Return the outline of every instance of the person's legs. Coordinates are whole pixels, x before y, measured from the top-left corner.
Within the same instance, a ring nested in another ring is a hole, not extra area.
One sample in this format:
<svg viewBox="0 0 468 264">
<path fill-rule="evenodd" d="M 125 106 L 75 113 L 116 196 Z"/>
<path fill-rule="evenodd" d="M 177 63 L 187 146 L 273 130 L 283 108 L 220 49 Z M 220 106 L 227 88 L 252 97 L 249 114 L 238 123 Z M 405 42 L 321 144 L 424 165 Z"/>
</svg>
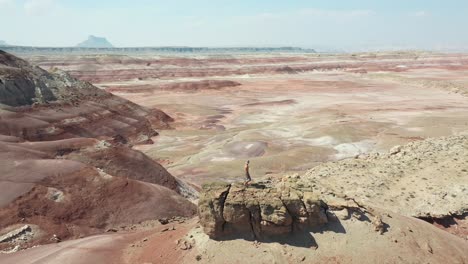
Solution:
<svg viewBox="0 0 468 264">
<path fill-rule="evenodd" d="M 245 164 L 245 171 L 246 181 L 249 182 L 252 180 L 249 172 L 249 165 L 250 161 L 248 159 Z"/>
</svg>

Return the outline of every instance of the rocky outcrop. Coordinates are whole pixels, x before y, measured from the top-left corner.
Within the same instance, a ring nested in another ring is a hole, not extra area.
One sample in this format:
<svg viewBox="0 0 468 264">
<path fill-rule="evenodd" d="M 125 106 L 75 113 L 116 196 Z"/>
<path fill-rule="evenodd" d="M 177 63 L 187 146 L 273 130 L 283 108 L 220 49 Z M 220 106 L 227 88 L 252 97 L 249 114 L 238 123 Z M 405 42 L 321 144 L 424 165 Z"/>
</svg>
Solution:
<svg viewBox="0 0 468 264">
<path fill-rule="evenodd" d="M 252 183 L 248 185 L 237 183 L 232 184 L 222 183 L 212 183 L 204 185 L 199 200 L 198 212 L 201 224 L 209 238 L 220 239 L 239 235 L 248 239 L 261 239 L 291 234 L 295 231 L 302 230 L 326 224 L 328 220 L 326 212 L 328 207 L 315 193 L 311 192 L 310 186 L 286 180 L 278 183 L 273 183 L 268 181 Z"/>
<path fill-rule="evenodd" d="M 28 232 L 31 232 L 31 229 L 29 225 L 25 225 L 21 227 L 13 230 L 4 235 L 0 236 L 0 243 L 7 242 L 11 241 L 20 236 L 23 235 Z"/>
<path fill-rule="evenodd" d="M 154 129 L 170 128 L 169 123 L 174 120 L 158 109 L 148 109 L 100 89 L 86 82 L 79 81 L 64 72 L 54 69 L 49 72 L 31 65 L 25 61 L 0 50 L 0 114 L 0 134 L 23 138 L 30 141 L 57 140 L 75 137 L 91 137 L 117 141 L 121 143 L 151 143 L 151 137 L 158 135 Z"/>
<path fill-rule="evenodd" d="M 30 105 L 36 102 L 52 101 L 57 99 L 45 81 L 37 77 L 42 74 L 45 76 L 45 79 L 52 79 L 52 77 L 39 68 L 31 67 L 25 62 L 16 58 L 10 54 L 0 51 L 0 104 L 3 104 L 11 106 L 17 106 Z"/>
</svg>

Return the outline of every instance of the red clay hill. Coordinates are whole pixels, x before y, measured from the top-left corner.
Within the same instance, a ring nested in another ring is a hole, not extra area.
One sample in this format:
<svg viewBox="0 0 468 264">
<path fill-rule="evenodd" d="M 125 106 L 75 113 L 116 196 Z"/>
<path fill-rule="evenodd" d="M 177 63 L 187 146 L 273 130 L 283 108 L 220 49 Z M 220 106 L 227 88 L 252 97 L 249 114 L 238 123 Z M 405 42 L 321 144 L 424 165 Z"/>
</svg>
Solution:
<svg viewBox="0 0 468 264">
<path fill-rule="evenodd" d="M 110 229 L 140 222 L 144 220 L 178 216 L 192 216 L 196 211 L 195 205 L 185 198 L 196 193 L 190 186 L 172 176 L 165 168 L 142 153 L 131 148 L 132 144 L 151 143 L 151 137 L 158 134 L 154 129 L 168 128 L 171 118 L 158 109 L 148 109 L 99 89 L 88 83 L 79 81 L 62 72 L 48 72 L 0 50 L 0 236 L 15 230 L 22 233 L 20 241 L 15 236 L 0 241 L 0 249 L 10 248 L 14 244 L 24 247 L 51 242 L 57 237 L 61 239 L 76 238 L 103 232 Z"/>
</svg>

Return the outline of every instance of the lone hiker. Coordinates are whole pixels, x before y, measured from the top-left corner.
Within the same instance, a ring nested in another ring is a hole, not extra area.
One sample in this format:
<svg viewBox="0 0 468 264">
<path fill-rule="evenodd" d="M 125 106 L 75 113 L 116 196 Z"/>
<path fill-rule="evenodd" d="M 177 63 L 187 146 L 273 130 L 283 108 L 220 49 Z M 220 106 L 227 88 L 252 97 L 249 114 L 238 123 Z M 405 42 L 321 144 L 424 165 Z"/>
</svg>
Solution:
<svg viewBox="0 0 468 264">
<path fill-rule="evenodd" d="M 252 181 L 249 171 L 249 165 L 250 161 L 248 159 L 245 164 L 245 175 L 246 179 L 245 183 L 246 185 L 248 184 Z"/>
</svg>

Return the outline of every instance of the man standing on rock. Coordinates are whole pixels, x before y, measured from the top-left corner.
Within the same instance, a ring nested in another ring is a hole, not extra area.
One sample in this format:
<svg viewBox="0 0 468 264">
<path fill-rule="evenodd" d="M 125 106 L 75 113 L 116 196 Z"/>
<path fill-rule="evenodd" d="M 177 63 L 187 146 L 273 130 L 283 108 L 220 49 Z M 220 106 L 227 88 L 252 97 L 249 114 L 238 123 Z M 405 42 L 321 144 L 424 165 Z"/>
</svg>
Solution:
<svg viewBox="0 0 468 264">
<path fill-rule="evenodd" d="M 245 180 L 244 184 L 247 185 L 252 181 L 249 171 L 249 165 L 250 161 L 248 159 L 245 164 L 245 170 L 246 182 Z"/>
</svg>

